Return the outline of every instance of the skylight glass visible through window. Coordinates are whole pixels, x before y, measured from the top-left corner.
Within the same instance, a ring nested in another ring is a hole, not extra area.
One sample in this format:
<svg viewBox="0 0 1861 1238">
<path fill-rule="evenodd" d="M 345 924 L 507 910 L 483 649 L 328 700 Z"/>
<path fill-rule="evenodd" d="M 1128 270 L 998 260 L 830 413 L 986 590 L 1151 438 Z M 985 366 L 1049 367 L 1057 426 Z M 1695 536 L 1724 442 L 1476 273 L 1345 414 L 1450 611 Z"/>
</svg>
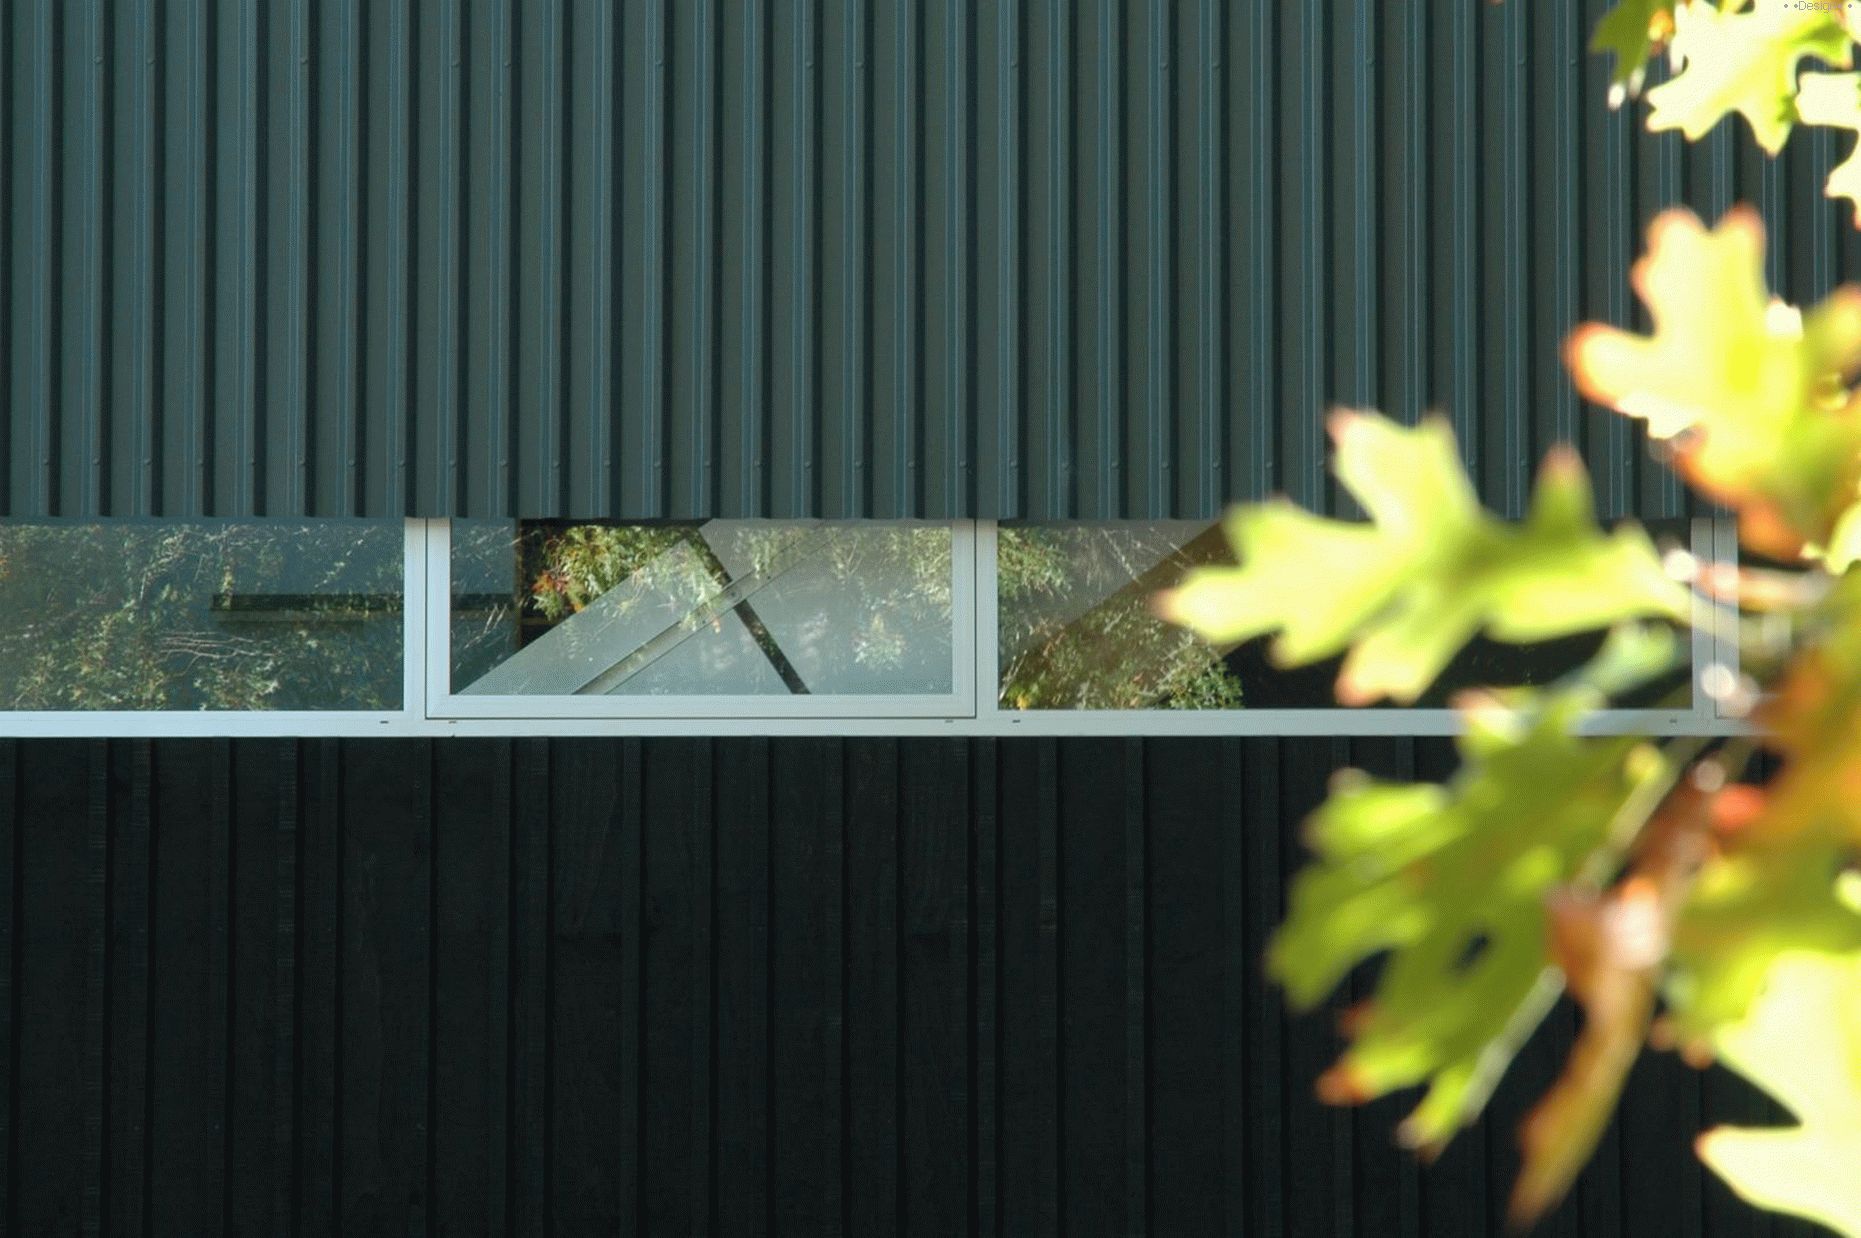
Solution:
<svg viewBox="0 0 1861 1238">
<path fill-rule="evenodd" d="M 452 533 L 451 685 L 462 696 L 905 696 L 952 692 L 952 535 L 949 526 L 715 520 L 699 523 L 632 525 L 528 521 L 455 521 Z"/>
</svg>

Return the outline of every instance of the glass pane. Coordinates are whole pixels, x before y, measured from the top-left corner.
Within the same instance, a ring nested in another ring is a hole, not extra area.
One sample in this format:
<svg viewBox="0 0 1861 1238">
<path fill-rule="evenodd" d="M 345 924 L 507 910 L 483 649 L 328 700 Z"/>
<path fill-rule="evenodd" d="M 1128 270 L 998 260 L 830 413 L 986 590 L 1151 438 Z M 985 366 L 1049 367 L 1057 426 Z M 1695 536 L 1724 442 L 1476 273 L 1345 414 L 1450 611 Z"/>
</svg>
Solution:
<svg viewBox="0 0 1861 1238">
<path fill-rule="evenodd" d="M 1331 707 L 1341 658 L 1287 671 L 1270 663 L 1266 638 L 1218 648 L 1153 616 L 1148 607 L 1152 595 L 1177 583 L 1192 565 L 1233 561 L 1219 525 L 1204 520 L 1097 524 L 1003 525 L 998 534 L 999 702 L 1003 709 L 1199 709 Z M 1417 706 L 1443 706 L 1464 687 L 1546 684 L 1583 664 L 1602 642 L 1601 631 L 1528 646 L 1475 639 L 1455 658 Z M 1671 705 L 1688 690 L 1686 668 L 1621 703 L 1636 706 Z M 1659 544 L 1686 545 L 1687 521 L 1674 519 L 1649 526 Z"/>
<path fill-rule="evenodd" d="M 401 521 L 312 520 L 308 521 L 198 521 L 4 522 L 0 530 L 0 708 L 17 710 L 398 710 L 402 703 L 404 533 Z"/>
<path fill-rule="evenodd" d="M 628 525 L 495 521 L 453 521 L 451 641 L 453 690 L 472 695 L 940 695 L 952 692 L 951 530 L 945 526 L 713 520 L 704 523 Z"/>
<path fill-rule="evenodd" d="M 1150 596 L 1174 583 L 1194 564 L 1221 561 L 1227 553 L 1219 528 L 1206 522 L 1172 522 L 1003 526 L 998 530 L 997 587 L 999 600 L 1000 706 L 1009 709 L 1235 708 L 1242 704 L 1240 685 L 1215 650 L 1193 635 L 1158 619 L 1149 611 Z"/>
</svg>

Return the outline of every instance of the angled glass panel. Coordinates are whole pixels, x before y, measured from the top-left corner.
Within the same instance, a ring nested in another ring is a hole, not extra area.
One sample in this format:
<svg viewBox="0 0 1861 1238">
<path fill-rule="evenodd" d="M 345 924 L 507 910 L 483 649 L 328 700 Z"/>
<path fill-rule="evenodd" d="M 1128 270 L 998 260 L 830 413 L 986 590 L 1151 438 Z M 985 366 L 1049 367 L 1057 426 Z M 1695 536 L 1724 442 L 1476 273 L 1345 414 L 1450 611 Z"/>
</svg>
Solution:
<svg viewBox="0 0 1861 1238">
<path fill-rule="evenodd" d="M 452 525 L 451 687 L 455 694 L 478 696 L 899 696 L 948 694 L 953 690 L 952 533 L 948 526 L 902 523 L 715 521 L 625 525 L 556 522 L 454 521 Z"/>
<path fill-rule="evenodd" d="M 1272 664 L 1268 638 L 1215 646 L 1152 615 L 1150 600 L 1196 565 L 1233 562 L 1221 527 L 1207 520 L 1003 525 L 998 530 L 996 560 L 1000 707 L 1008 710 L 1307 709 L 1336 708 L 1333 689 L 1342 658 L 1290 670 Z M 1476 638 L 1458 654 L 1416 706 L 1443 707 L 1468 687 L 1547 684 L 1583 665 L 1602 643 L 1602 631 L 1524 646 Z M 1686 667 L 1617 704 L 1634 707 L 1681 706 L 1691 701 Z M 1649 530 L 1659 544 L 1684 547 L 1689 543 L 1686 519 L 1651 522 Z"/>
<path fill-rule="evenodd" d="M 403 703 L 403 522 L 320 519 L 307 521 L 0 521 L 0 710 L 398 710 Z"/>
</svg>

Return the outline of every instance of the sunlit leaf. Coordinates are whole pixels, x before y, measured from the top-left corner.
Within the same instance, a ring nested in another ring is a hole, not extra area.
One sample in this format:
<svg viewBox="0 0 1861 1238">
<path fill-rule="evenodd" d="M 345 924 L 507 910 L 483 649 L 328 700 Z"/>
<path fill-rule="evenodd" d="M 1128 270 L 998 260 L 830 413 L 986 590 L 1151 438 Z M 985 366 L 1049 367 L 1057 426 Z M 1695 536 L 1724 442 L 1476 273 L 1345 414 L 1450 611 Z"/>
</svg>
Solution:
<svg viewBox="0 0 1861 1238">
<path fill-rule="evenodd" d="M 1526 521 L 1515 526 L 1483 512 L 1460 463 L 1450 427 L 1438 418 L 1408 429 L 1372 413 L 1340 412 L 1331 418 L 1337 476 L 1372 517 L 1370 524 L 1330 520 L 1280 500 L 1240 507 L 1228 518 L 1228 534 L 1241 566 L 1199 568 L 1159 599 L 1159 612 L 1220 644 L 1278 632 L 1270 652 L 1280 666 L 1303 665 L 1349 649 L 1337 684 L 1339 700 L 1363 705 L 1385 697 L 1408 703 L 1425 690 L 1460 647 L 1482 630 L 1497 640 L 1525 643 L 1603 627 L 1623 619 L 1654 616 L 1683 618 L 1688 605 L 1684 589 L 1667 577 L 1646 534 L 1631 524 L 1606 535 L 1595 524 L 1589 481 L 1573 454 L 1559 450 L 1546 458 Z"/>
<path fill-rule="evenodd" d="M 1666 211 L 1650 226 L 1648 254 L 1633 267 L 1632 284 L 1651 314 L 1655 332 L 1646 336 L 1591 322 L 1576 329 L 1566 353 L 1577 387 L 1586 397 L 1647 422 L 1651 436 L 1670 443 L 1677 470 L 1703 492 L 1739 510 L 1741 536 L 1758 551 L 1784 558 L 1827 543 L 1836 522 L 1855 498 L 1861 474 L 1861 405 L 1851 400 L 1842 383 L 1861 363 L 1861 289 L 1842 288 L 1805 315 L 1770 299 L 1763 280 L 1763 228 L 1754 211 L 1740 206 L 1709 231 L 1689 211 Z"/>
<path fill-rule="evenodd" d="M 1746 1016 L 1776 958 L 1791 951 L 1808 950 L 1836 953 L 1861 950 L 1861 917 L 1851 884 L 1837 875 L 1843 859 L 1833 845 L 1811 843 L 1784 850 L 1735 849 L 1706 863 L 1675 926 L 1669 973 L 1662 989 L 1668 1007 L 1663 1019 L 1663 1040 L 1673 1042 L 1697 1062 L 1706 1056 L 1715 1030 Z"/>
<path fill-rule="evenodd" d="M 1802 646 L 1758 712 L 1766 743 L 1784 759 L 1783 769 L 1761 788 L 1740 788 L 1738 813 L 1718 822 L 1716 851 L 1701 871 L 1676 926 L 1670 974 L 1665 984 L 1667 1036 L 1698 1057 L 1716 1030 L 1746 1015 L 1769 968 L 1779 956 L 1794 949 L 1836 953 L 1861 950 L 1861 901 L 1848 863 L 1861 844 L 1861 574 L 1844 578 L 1799 619 Z"/>
<path fill-rule="evenodd" d="M 1766 1129 L 1718 1127 L 1699 1137 L 1699 1156 L 1745 1198 L 1757 1205 L 1807 1217 L 1850 1236 L 1861 1235 L 1861 957 L 1798 953 L 1779 958 L 1767 977 L 1764 992 L 1744 1020 L 1721 1029 L 1714 1039 L 1722 1061 L 1772 1095 L 1796 1117 L 1798 1126 Z"/>
<path fill-rule="evenodd" d="M 1576 717 L 1602 698 L 1584 686 L 1554 695 L 1535 711 L 1471 710 L 1460 746 L 1464 768 L 1448 785 L 1396 784 L 1347 775 L 1306 827 L 1317 860 L 1293 881 L 1288 920 L 1270 947 L 1269 967 L 1297 1008 L 1313 1007 L 1361 961 L 1389 951 L 1374 995 L 1347 1020 L 1351 1044 L 1319 1083 L 1320 1096 L 1335 1102 L 1357 1102 L 1423 1083 L 1428 1091 L 1400 1130 L 1404 1143 L 1435 1150 L 1476 1115 L 1497 1078 L 1558 989 L 1547 942 L 1545 894 L 1570 881 L 1619 826 L 1619 819 L 1665 775 L 1654 750 L 1630 738 L 1582 739 L 1571 734 Z"/>
<path fill-rule="evenodd" d="M 1758 144 L 1774 156 L 1781 148 L 1796 116 L 1797 71 L 1800 61 L 1813 56 L 1841 69 L 1849 66 L 1852 43 L 1835 6 L 1798 0 L 1758 0 L 1750 8 L 1718 7 L 1703 0 L 1691 0 L 1676 7 L 1670 52 L 1682 71 L 1648 92 L 1650 131 L 1680 129 L 1690 141 L 1701 138 L 1731 111 L 1744 115 Z"/>
<path fill-rule="evenodd" d="M 1673 33 L 1675 0 L 1621 0 L 1598 21 L 1589 44 L 1591 52 L 1612 52 L 1613 62 L 1609 100 L 1611 108 L 1619 107 L 1624 99 L 1639 94 L 1649 60 Z"/>
<path fill-rule="evenodd" d="M 1802 121 L 1807 124 L 1841 128 L 1861 136 L 1861 73 L 1833 74 L 1804 74 L 1800 80 L 1797 104 Z M 1847 198 L 1853 207 L 1856 227 L 1861 227 L 1861 143 L 1857 143 L 1843 162 L 1830 172 L 1825 188 L 1825 196 L 1832 198 Z"/>
<path fill-rule="evenodd" d="M 1842 579 L 1814 611 L 1800 620 L 1802 646 L 1757 713 L 1768 744 L 1785 758 L 1784 768 L 1767 786 L 1762 807 L 1739 834 L 1740 845 L 1755 852 L 1794 848 L 1816 843 L 1861 848 L 1861 574 L 1852 573 Z"/>
</svg>

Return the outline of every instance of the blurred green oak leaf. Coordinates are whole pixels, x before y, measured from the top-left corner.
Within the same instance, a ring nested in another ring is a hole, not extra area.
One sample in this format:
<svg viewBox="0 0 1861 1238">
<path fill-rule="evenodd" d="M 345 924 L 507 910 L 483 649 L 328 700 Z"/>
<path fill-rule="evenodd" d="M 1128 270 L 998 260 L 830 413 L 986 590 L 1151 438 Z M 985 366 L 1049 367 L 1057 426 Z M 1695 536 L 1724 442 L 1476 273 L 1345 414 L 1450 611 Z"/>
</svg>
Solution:
<svg viewBox="0 0 1861 1238">
<path fill-rule="evenodd" d="M 1804 313 L 1771 297 L 1764 278 L 1765 230 L 1755 210 L 1743 205 L 1728 211 L 1712 229 L 1683 208 L 1663 212 L 1649 225 L 1647 253 L 1631 269 L 1631 284 L 1648 309 L 1654 330 L 1646 335 L 1599 323 L 1582 323 L 1568 338 L 1565 360 L 1583 396 L 1646 423 L 1650 437 L 1667 444 L 1671 466 L 1695 487 L 1738 512 L 1741 538 L 1752 549 L 1785 560 L 1842 541 L 1837 530 L 1861 483 L 1861 406 L 1845 383 L 1861 365 L 1861 289 L 1843 286 Z"/>
<path fill-rule="evenodd" d="M 1665 784 L 1665 762 L 1654 747 L 1631 737 L 1585 738 L 1572 734 L 1578 715 L 1599 705 L 1603 694 L 1586 684 L 1545 695 L 1525 694 L 1526 708 L 1469 708 L 1459 745 L 1463 766 L 1449 784 L 1385 783 L 1348 770 L 1306 825 L 1306 839 L 1316 858 L 1292 882 L 1287 919 L 1270 946 L 1267 966 L 1296 1009 L 1312 1009 L 1360 963 L 1388 952 L 1373 995 L 1346 1018 L 1347 1049 L 1319 1081 L 1320 1097 L 1338 1103 L 1362 1101 L 1423 1083 L 1427 1092 L 1398 1132 L 1405 1145 L 1433 1152 L 1476 1116 L 1495 1082 L 1559 988 L 1547 941 L 1547 895 L 1573 881 L 1613 836 L 1620 817 Z"/>
<path fill-rule="evenodd" d="M 1686 619 L 1688 592 L 1668 575 L 1644 530 L 1627 524 L 1607 534 L 1596 525 L 1588 478 L 1574 452 L 1557 448 L 1545 459 L 1525 522 L 1507 524 L 1480 508 L 1446 421 L 1434 416 L 1411 429 L 1372 412 L 1338 411 L 1330 418 L 1336 476 L 1372 517 L 1369 523 L 1327 519 L 1279 499 L 1237 507 L 1227 519 L 1227 533 L 1240 565 L 1196 568 L 1156 602 L 1159 613 L 1220 645 L 1277 632 L 1270 654 L 1281 667 L 1309 664 L 1348 650 L 1336 686 L 1340 703 L 1363 706 L 1383 698 L 1409 704 L 1426 689 L 1458 650 L 1480 631 L 1498 640 L 1526 644 L 1641 618 Z"/>
</svg>

